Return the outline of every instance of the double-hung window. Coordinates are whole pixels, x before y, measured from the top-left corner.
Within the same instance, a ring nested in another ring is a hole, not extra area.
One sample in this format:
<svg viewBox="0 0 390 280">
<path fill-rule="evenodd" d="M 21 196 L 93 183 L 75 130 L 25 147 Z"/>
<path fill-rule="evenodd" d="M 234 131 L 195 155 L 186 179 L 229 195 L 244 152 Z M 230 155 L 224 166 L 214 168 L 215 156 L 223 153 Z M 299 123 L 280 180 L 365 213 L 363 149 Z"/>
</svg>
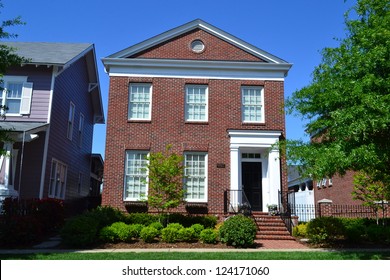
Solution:
<svg viewBox="0 0 390 280">
<path fill-rule="evenodd" d="M 199 153 L 189 152 L 184 154 L 185 162 L 185 183 L 186 197 L 186 201 L 191 202 L 207 202 L 207 153 Z"/>
<path fill-rule="evenodd" d="M 264 104 L 263 87 L 251 87 L 241 87 L 242 107 L 242 122 L 259 123 L 264 123 Z"/>
<path fill-rule="evenodd" d="M 136 201 L 147 197 L 147 170 L 148 158 L 147 160 L 148 152 L 146 151 L 126 151 L 125 174 L 124 197 L 124 201 Z"/>
<path fill-rule="evenodd" d="M 63 163 L 59 161 L 53 159 L 51 167 L 51 172 L 49 190 L 49 197 L 53 198 L 64 199 L 65 197 L 66 184 L 67 172 L 67 166 Z"/>
<path fill-rule="evenodd" d="M 72 140 L 73 135 L 74 123 L 75 105 L 71 102 L 70 104 L 68 117 L 67 128 L 67 138 L 70 140 Z"/>
<path fill-rule="evenodd" d="M 130 84 L 129 89 L 129 95 L 128 118 L 130 120 L 151 120 L 151 114 L 152 84 Z"/>
<path fill-rule="evenodd" d="M 187 85 L 185 95 L 185 121 L 205 122 L 209 121 L 208 120 L 208 87 L 205 85 Z"/>
<path fill-rule="evenodd" d="M 3 81 L 0 85 L 1 90 L 0 93 L 0 104 L 3 109 L 2 111 L 7 114 L 12 114 L 21 115 L 30 114 L 33 83 L 27 82 L 27 77 L 23 76 L 4 76 Z"/>
</svg>

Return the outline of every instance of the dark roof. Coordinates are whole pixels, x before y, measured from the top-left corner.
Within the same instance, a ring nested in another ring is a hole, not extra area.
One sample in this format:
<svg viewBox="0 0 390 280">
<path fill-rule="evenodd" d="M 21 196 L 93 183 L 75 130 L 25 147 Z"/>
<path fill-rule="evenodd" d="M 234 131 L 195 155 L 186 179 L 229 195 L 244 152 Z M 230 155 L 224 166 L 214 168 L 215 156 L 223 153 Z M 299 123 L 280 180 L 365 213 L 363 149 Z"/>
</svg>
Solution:
<svg viewBox="0 0 390 280">
<path fill-rule="evenodd" d="M 92 48 L 93 48 L 93 44 L 87 43 L 60 43 L 38 42 L 1 42 L 0 44 L 10 47 L 14 48 L 17 55 L 24 57 L 29 59 L 29 63 L 38 64 L 63 65 L 71 62 L 71 61 L 87 52 Z"/>
</svg>

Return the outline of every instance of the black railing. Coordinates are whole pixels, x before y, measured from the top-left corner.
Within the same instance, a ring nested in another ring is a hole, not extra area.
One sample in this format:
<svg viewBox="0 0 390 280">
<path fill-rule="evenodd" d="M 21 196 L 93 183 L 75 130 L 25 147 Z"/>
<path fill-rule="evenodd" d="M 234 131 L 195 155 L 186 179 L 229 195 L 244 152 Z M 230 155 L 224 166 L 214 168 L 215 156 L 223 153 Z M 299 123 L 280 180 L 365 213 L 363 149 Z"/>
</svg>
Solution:
<svg viewBox="0 0 390 280">
<path fill-rule="evenodd" d="M 249 216 L 252 212 L 252 208 L 250 203 L 244 191 L 242 190 L 226 190 L 224 193 L 224 210 L 225 214 L 232 213 L 236 214 L 240 213 Z"/>
<path fill-rule="evenodd" d="M 289 193 L 284 193 L 280 191 L 279 192 L 279 212 L 280 216 L 289 232 L 292 233 L 293 224 L 292 217 L 291 205 L 295 204 L 290 202 L 289 200 L 294 196 L 290 196 Z"/>
</svg>

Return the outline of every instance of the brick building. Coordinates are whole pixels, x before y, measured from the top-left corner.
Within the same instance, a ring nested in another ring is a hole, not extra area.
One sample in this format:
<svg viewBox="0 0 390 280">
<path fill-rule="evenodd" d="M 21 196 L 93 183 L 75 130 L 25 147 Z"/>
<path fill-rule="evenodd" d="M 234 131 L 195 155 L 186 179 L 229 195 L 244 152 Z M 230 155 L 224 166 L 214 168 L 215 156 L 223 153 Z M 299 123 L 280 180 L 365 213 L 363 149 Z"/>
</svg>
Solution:
<svg viewBox="0 0 390 280">
<path fill-rule="evenodd" d="M 103 63 L 110 78 L 103 196 L 102 203 L 130 211 L 138 205 L 140 198 L 148 193 L 148 186 L 141 181 L 148 175 L 140 168 L 146 164 L 146 156 L 151 152 L 164 151 L 166 144 L 172 144 L 173 151 L 184 155 L 186 170 L 186 207 L 180 207 L 179 211 L 190 211 L 193 207 L 202 209 L 202 213 L 221 214 L 248 201 L 254 210 L 267 211 L 267 204 L 278 204 L 278 190 L 287 191 L 287 176 L 284 160 L 280 158 L 279 151 L 273 145 L 285 137 L 284 94 L 284 80 L 292 64 L 237 38 L 199 19 L 175 28 L 104 58 Z"/>
</svg>

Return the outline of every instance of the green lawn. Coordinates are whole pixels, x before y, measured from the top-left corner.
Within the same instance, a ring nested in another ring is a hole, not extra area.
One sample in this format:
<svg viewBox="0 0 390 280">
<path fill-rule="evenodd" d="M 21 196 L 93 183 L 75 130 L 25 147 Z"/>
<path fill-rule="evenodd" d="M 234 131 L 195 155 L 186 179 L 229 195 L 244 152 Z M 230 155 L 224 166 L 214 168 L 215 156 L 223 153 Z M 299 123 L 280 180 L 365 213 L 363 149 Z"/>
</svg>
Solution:
<svg viewBox="0 0 390 280">
<path fill-rule="evenodd" d="M 390 260 L 390 251 L 337 251 L 327 252 L 323 251 L 303 252 L 290 252 L 206 252 L 202 253 L 196 252 L 158 252 L 136 253 L 132 252 L 120 253 L 65 253 L 14 254 L 0 255 L 0 260 Z"/>
</svg>

